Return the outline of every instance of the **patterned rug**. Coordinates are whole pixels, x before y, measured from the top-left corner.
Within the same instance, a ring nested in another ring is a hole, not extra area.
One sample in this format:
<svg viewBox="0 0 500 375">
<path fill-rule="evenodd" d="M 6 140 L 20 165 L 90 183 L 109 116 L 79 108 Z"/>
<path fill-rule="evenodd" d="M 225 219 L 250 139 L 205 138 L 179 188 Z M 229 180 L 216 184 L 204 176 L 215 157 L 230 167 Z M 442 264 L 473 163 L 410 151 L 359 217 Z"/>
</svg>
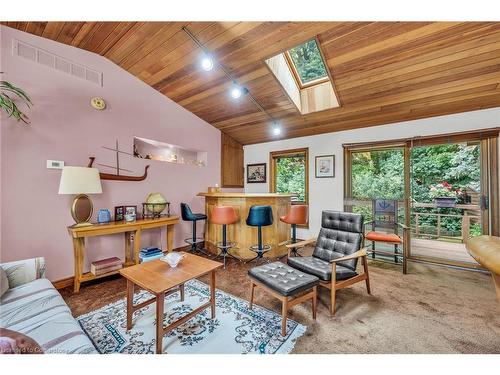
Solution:
<svg viewBox="0 0 500 375">
<path fill-rule="evenodd" d="M 288 353 L 293 349 L 296 339 L 305 333 L 306 327 L 290 319 L 287 320 L 287 336 L 281 337 L 281 316 L 274 312 L 254 304 L 253 310 L 248 310 L 248 302 L 220 290 L 216 290 L 216 319 L 210 319 L 210 308 L 205 310 L 163 337 L 163 351 L 172 354 L 245 354 L 250 353 L 271 354 Z M 84 331 L 90 338 L 100 353 L 118 353 L 151 354 L 155 353 L 155 303 L 151 304 L 134 314 L 133 327 L 128 333 L 126 329 L 126 301 L 123 299 L 77 318 Z M 165 298 L 165 323 L 169 324 L 183 316 L 209 300 L 209 287 L 196 279 L 185 284 L 185 302 L 180 302 L 179 292 L 173 293 Z M 134 305 L 153 297 L 148 292 L 142 291 L 134 295 Z"/>
</svg>

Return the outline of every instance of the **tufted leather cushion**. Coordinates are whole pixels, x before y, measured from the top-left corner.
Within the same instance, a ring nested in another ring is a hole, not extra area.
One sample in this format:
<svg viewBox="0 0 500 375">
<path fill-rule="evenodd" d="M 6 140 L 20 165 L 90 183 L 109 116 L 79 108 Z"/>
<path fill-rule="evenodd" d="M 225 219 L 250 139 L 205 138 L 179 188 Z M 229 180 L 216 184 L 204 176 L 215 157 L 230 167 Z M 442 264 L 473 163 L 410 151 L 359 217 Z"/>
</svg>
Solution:
<svg viewBox="0 0 500 375">
<path fill-rule="evenodd" d="M 307 273 L 317 276 L 322 280 L 327 281 L 331 281 L 332 266 L 330 263 L 314 257 L 289 257 L 288 260 L 288 264 L 294 268 Z M 351 269 L 338 264 L 337 263 L 336 270 L 336 279 L 337 281 L 346 279 L 357 275 L 357 273 Z"/>
<path fill-rule="evenodd" d="M 304 273 L 288 266 L 280 262 L 276 262 L 255 267 L 249 270 L 248 274 L 255 279 L 271 289 L 284 296 L 292 296 L 301 292 L 306 291 L 319 284 L 319 280 L 318 277 Z"/>
<path fill-rule="evenodd" d="M 333 211 L 323 211 L 322 218 L 322 227 L 319 234 L 313 254 L 313 257 L 318 258 L 324 261 L 328 262 L 333 259 L 339 258 L 353 253 L 360 249 L 362 243 L 363 233 L 363 216 L 359 214 Z M 343 266 L 355 271 L 357 264 L 357 258 L 342 262 L 337 264 Z"/>
</svg>

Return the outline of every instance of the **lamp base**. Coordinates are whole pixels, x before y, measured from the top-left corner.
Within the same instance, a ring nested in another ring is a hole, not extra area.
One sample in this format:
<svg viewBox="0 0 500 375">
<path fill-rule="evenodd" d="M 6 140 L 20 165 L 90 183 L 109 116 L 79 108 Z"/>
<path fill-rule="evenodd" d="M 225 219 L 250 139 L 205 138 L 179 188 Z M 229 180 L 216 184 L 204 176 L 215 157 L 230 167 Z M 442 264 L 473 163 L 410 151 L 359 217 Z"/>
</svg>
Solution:
<svg viewBox="0 0 500 375">
<path fill-rule="evenodd" d="M 80 223 L 76 223 L 71 226 L 71 228 L 76 228 L 92 226 L 95 225 L 89 222 L 82 222 Z"/>
</svg>

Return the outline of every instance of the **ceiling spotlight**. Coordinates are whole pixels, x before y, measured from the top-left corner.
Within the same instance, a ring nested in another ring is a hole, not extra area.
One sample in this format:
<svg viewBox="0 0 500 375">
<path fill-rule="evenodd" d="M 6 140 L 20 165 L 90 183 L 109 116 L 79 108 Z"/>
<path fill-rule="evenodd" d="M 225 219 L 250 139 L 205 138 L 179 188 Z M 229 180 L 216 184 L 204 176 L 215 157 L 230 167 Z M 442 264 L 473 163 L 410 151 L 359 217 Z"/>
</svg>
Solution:
<svg viewBox="0 0 500 375">
<path fill-rule="evenodd" d="M 237 99 L 241 97 L 242 93 L 242 88 L 239 86 L 235 84 L 234 84 L 231 89 L 230 94 L 233 99 Z"/>
<path fill-rule="evenodd" d="M 273 135 L 277 136 L 280 135 L 282 130 L 281 129 L 278 125 L 275 125 L 272 130 L 273 134 Z"/>
<path fill-rule="evenodd" d="M 209 56 L 207 55 L 202 59 L 201 63 L 202 69 L 206 71 L 210 71 L 213 69 L 214 65 L 213 59 Z"/>
</svg>

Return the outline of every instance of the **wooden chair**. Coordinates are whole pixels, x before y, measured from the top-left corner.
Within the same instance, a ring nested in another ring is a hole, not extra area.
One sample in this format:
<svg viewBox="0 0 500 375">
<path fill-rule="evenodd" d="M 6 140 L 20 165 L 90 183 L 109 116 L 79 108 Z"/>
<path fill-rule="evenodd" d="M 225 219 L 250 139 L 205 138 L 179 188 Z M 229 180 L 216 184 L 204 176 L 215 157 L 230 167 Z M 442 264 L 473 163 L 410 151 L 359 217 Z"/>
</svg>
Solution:
<svg viewBox="0 0 500 375">
<path fill-rule="evenodd" d="M 322 211 L 322 227 L 317 238 L 286 245 L 288 249 L 288 265 L 303 272 L 317 276 L 320 280 L 319 285 L 330 289 L 331 296 L 330 309 L 331 314 L 335 314 L 336 291 L 358 282 L 365 281 L 368 294 L 371 294 L 366 248 L 360 249 L 363 238 L 363 217 L 358 214 L 330 211 Z M 315 246 L 312 256 L 293 257 L 294 252 L 307 246 Z M 359 258 L 363 266 L 363 273 L 357 274 L 356 269 Z"/>
<path fill-rule="evenodd" d="M 364 241 L 368 240 L 371 241 L 372 246 L 370 252 L 373 259 L 377 254 L 394 255 L 394 263 L 399 263 L 399 257 L 402 257 L 403 269 L 403 273 L 406 273 L 406 260 L 405 251 L 400 251 L 399 246 L 406 246 L 403 239 L 406 238 L 406 231 L 409 229 L 404 224 L 398 223 L 398 208 L 396 200 L 380 199 L 373 199 L 372 206 L 373 220 L 365 223 L 365 229 L 367 225 L 371 225 L 371 231 L 365 232 Z M 388 243 L 394 246 L 394 252 L 392 253 L 381 250 L 376 250 L 375 246 L 376 242 Z M 399 236 L 399 229 L 403 229 L 403 237 Z M 379 228 L 386 229 L 386 231 L 378 231 Z M 387 230 L 391 230 L 394 233 L 388 233 Z"/>
</svg>

